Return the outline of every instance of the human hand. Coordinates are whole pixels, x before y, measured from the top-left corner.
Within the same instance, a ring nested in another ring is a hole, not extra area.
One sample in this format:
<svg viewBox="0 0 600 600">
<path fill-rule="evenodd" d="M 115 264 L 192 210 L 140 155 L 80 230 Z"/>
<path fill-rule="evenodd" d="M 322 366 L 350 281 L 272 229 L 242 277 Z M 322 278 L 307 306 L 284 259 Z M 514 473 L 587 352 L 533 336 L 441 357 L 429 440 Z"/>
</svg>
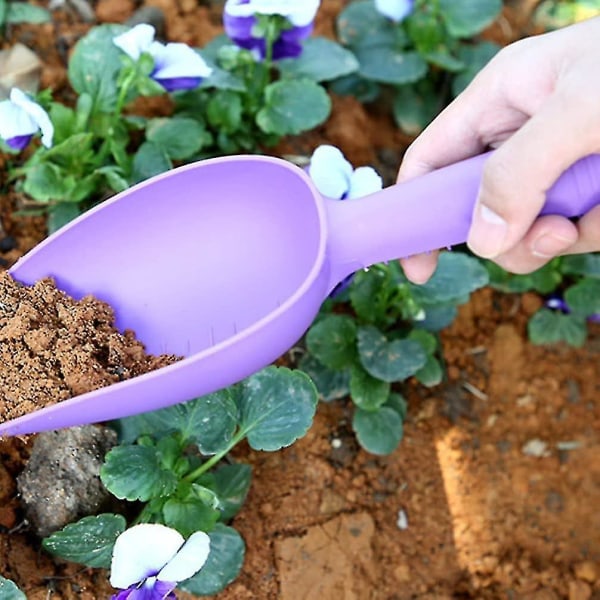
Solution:
<svg viewBox="0 0 600 600">
<path fill-rule="evenodd" d="M 565 218 L 553 215 L 537 217 L 545 201 L 545 193 L 568 167 L 584 156 L 600 152 L 600 18 L 595 18 L 554 32 L 521 40 L 502 49 L 455 100 L 432 122 L 407 150 L 398 174 L 400 182 L 480 153 L 489 148 L 498 148 L 486 162 L 467 243 L 473 252 L 482 257 L 492 259 L 506 270 L 516 273 L 527 273 L 538 269 L 557 255 L 600 251 L 600 206 L 595 207 L 575 223 Z M 408 257 L 401 261 L 408 279 L 416 283 L 424 283 L 434 272 L 437 262 L 437 253 Z"/>
</svg>

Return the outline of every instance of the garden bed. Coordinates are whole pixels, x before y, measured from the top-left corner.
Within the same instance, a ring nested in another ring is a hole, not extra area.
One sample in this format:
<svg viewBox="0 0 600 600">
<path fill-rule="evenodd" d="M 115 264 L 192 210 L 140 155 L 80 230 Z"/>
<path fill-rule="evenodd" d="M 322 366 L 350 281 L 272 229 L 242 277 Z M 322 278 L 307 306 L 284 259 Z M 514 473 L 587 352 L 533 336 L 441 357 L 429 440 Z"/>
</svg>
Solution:
<svg viewBox="0 0 600 600">
<path fill-rule="evenodd" d="M 582 348 L 533 346 L 527 340 L 527 321 L 543 301 L 535 294 L 503 294 L 488 288 L 476 292 L 442 336 L 446 381 L 431 389 L 412 382 L 403 390 L 409 406 L 402 443 L 394 453 L 380 458 L 360 448 L 352 430 L 352 404 L 346 400 L 319 404 L 312 429 L 292 447 L 273 453 L 258 452 L 243 444 L 234 455 L 254 468 L 249 497 L 233 523 L 246 542 L 246 556 L 240 577 L 216 598 L 226 599 L 305 599 L 503 598 L 588 600 L 600 596 L 600 421 L 598 362 L 600 358 L 600 325 L 592 323 L 588 340 Z M 15 581 L 30 599 L 108 598 L 112 591 L 105 572 L 50 559 L 22 517 L 15 480 L 30 454 L 33 436 L 0 440 L 0 574 Z M 375 107 L 368 109 L 350 97 L 335 97 L 331 117 L 319 130 L 283 142 L 275 152 L 288 155 L 307 155 L 320 143 L 336 144 L 355 165 L 375 164 L 390 184 L 410 137 L 399 132 L 386 112 Z M 55 38 L 69 47 L 87 26 L 66 12 L 56 26 L 18 27 L 12 35 L 34 46 L 46 64 L 41 79 L 68 94 L 64 65 Z M 14 208 L 22 208 L 22 198 L 11 192 L 0 197 L 0 260 L 5 269 L 45 236 L 43 218 L 14 216 Z M 160 6 L 166 14 L 168 38 L 202 46 L 220 29 L 216 11 L 195 2 L 155 1 L 144 4 Z M 487 34 L 504 44 L 529 32 L 528 11 L 534 3 L 513 2 Z M 134 2 L 100 0 L 96 8 L 97 17 L 106 22 L 122 21 L 132 14 Z M 319 34 L 332 34 L 332 19 L 345 3 L 326 0 L 316 26 Z M 287 355 L 281 362 L 292 364 L 295 355 Z"/>
</svg>

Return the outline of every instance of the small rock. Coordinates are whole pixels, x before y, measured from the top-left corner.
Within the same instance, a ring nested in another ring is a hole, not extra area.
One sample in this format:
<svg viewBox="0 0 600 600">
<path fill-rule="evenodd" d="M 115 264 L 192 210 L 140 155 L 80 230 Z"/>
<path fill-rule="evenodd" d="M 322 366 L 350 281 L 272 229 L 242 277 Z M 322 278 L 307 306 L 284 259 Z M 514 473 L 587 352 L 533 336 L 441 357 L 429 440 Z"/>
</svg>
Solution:
<svg viewBox="0 0 600 600">
<path fill-rule="evenodd" d="M 4 98 L 8 97 L 11 88 L 16 87 L 24 91 L 35 93 L 38 89 L 42 70 L 42 62 L 35 53 L 26 46 L 20 43 L 16 43 L 11 48 L 0 51 L 0 96 Z"/>
<path fill-rule="evenodd" d="M 576 581 L 569 582 L 568 591 L 568 600 L 589 600 L 592 594 L 592 590 L 590 586 L 583 581 L 578 580 Z"/>
<path fill-rule="evenodd" d="M 39 536 L 44 537 L 81 517 L 96 513 L 111 496 L 101 483 L 99 476 L 100 468 L 103 463 L 105 454 L 117 443 L 117 435 L 113 430 L 98 426 L 86 426 L 41 433 L 36 437 L 29 462 L 17 480 L 18 487 L 26 516 Z"/>
<path fill-rule="evenodd" d="M 408 519 L 406 513 L 403 509 L 400 509 L 398 513 L 397 521 L 397 525 L 398 529 L 403 530 L 407 530 L 408 528 Z"/>
<path fill-rule="evenodd" d="M 547 443 L 542 440 L 538 439 L 530 439 L 522 448 L 522 453 L 528 456 L 537 457 L 546 457 L 550 455 Z"/>
<path fill-rule="evenodd" d="M 132 27 L 143 23 L 152 25 L 155 29 L 156 34 L 156 38 L 161 39 L 165 36 L 166 23 L 165 14 L 160 8 L 153 6 L 143 6 L 137 10 L 134 14 L 125 21 L 125 25 Z"/>
<path fill-rule="evenodd" d="M 595 583 L 598 578 L 598 569 L 595 563 L 591 561 L 584 561 L 584 562 L 577 564 L 574 568 L 575 575 L 577 579 L 585 581 L 589 583 Z"/>
</svg>

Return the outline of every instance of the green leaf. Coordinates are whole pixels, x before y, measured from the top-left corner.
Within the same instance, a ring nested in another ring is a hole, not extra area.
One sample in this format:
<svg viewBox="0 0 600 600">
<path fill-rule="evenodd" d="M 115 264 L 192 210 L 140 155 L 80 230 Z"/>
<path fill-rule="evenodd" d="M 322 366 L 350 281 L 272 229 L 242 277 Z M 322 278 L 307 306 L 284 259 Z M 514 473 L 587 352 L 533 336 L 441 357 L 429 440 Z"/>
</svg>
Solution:
<svg viewBox="0 0 600 600">
<path fill-rule="evenodd" d="M 587 317 L 593 314 L 600 313 L 600 279 L 585 278 L 573 285 L 566 290 L 564 296 L 566 302 L 569 308 L 575 315 Z"/>
<path fill-rule="evenodd" d="M 400 416 L 404 423 L 408 410 L 407 400 L 400 394 L 396 393 L 391 393 L 389 398 L 384 406 L 391 408 Z"/>
<path fill-rule="evenodd" d="M 238 576 L 244 561 L 245 549 L 244 541 L 236 530 L 217 522 L 214 529 L 208 533 L 210 540 L 210 551 L 207 561 L 202 569 L 193 577 L 179 584 L 179 588 L 192 594 L 200 596 L 216 594 L 221 591 Z"/>
<path fill-rule="evenodd" d="M 219 511 L 207 505 L 198 498 L 190 495 L 183 499 L 175 498 L 170 498 L 163 504 L 163 516 L 165 525 L 179 531 L 183 536 L 187 538 L 195 532 L 200 530 L 205 531 L 210 531 L 214 526 L 220 515 Z"/>
<path fill-rule="evenodd" d="M 212 94 L 206 108 L 206 116 L 211 126 L 227 133 L 234 133 L 241 128 L 243 113 L 242 96 L 240 93 L 229 90 L 219 90 Z"/>
<path fill-rule="evenodd" d="M 388 269 L 378 267 L 356 273 L 349 291 L 349 295 L 352 307 L 359 318 L 365 323 L 374 324 L 385 321 L 389 306 L 387 300 L 393 293 L 396 287 L 396 283 L 392 280 Z"/>
<path fill-rule="evenodd" d="M 464 62 L 465 68 L 455 76 L 452 82 L 452 92 L 455 97 L 462 92 L 470 83 L 477 74 L 493 57 L 499 51 L 500 46 L 491 42 L 484 41 L 470 44 L 461 44 L 458 53 L 459 58 Z"/>
<path fill-rule="evenodd" d="M 0 598 L 3 600 L 27 600 L 25 595 L 17 586 L 14 582 L 1 576 L 0 577 Z"/>
<path fill-rule="evenodd" d="M 362 0 L 350 3 L 338 16 L 337 25 L 338 38 L 343 45 L 353 48 L 370 45 L 385 45 L 391 47 L 401 47 L 406 41 L 406 37 L 402 38 L 402 30 L 396 27 L 392 21 L 377 11 L 372 0 Z"/>
<path fill-rule="evenodd" d="M 472 0 L 439 0 L 439 8 L 448 30 L 453 37 L 464 38 L 470 37 L 478 33 L 493 22 L 500 12 L 502 8 L 502 0 L 478 0 L 475 2 Z"/>
<path fill-rule="evenodd" d="M 326 315 L 308 330 L 306 340 L 308 351 L 327 367 L 334 370 L 344 369 L 352 364 L 356 355 L 356 325 L 353 319 L 347 315 Z"/>
<path fill-rule="evenodd" d="M 421 305 L 424 312 L 424 317 L 417 322 L 418 327 L 431 332 L 440 331 L 452 323 L 455 319 L 457 315 L 457 310 L 456 303 L 452 302 L 447 303 L 429 305 L 425 304 Z"/>
<path fill-rule="evenodd" d="M 243 381 L 238 399 L 240 414 L 240 430 L 246 437 L 251 447 L 256 450 L 274 451 L 292 444 L 299 438 L 305 435 L 312 423 L 318 398 L 316 389 L 308 376 L 300 371 L 292 371 L 286 368 L 279 368 L 271 366 Z"/>
<path fill-rule="evenodd" d="M 424 366 L 416 372 L 415 377 L 420 383 L 428 387 L 433 387 L 439 385 L 443 379 L 443 370 L 438 360 L 433 356 L 429 355 Z"/>
<path fill-rule="evenodd" d="M 250 465 L 244 464 L 233 464 L 219 467 L 213 474 L 215 483 L 215 491 L 219 499 L 221 505 L 220 510 L 221 511 L 220 520 L 226 522 L 230 520 L 239 512 L 245 501 L 251 484 L 252 472 Z"/>
<path fill-rule="evenodd" d="M 581 275 L 589 277 L 600 278 L 600 253 L 587 253 L 589 254 L 569 255 L 561 258 L 560 267 L 561 272 L 568 274 Z"/>
<path fill-rule="evenodd" d="M 116 446 L 107 453 L 100 474 L 102 482 L 111 493 L 120 499 L 147 501 L 157 497 L 168 496 L 176 489 L 177 483 L 176 475 L 162 466 L 160 456 L 154 447 L 134 445 Z"/>
<path fill-rule="evenodd" d="M 428 331 L 421 329 L 412 329 L 409 334 L 407 338 L 418 341 L 428 355 L 434 354 L 438 347 L 438 342 L 436 337 Z"/>
<path fill-rule="evenodd" d="M 55 145 L 61 143 L 76 132 L 76 117 L 75 112 L 71 108 L 59 103 L 53 102 L 50 107 L 49 114 L 51 120 L 54 127 L 54 136 L 53 140 Z"/>
<path fill-rule="evenodd" d="M 238 419 L 237 408 L 230 390 L 226 389 L 215 393 L 204 396 L 194 401 L 194 415 L 196 419 L 195 427 L 190 430 L 190 438 L 196 443 L 203 454 L 215 454 L 226 449 L 230 443 L 236 428 Z"/>
<path fill-rule="evenodd" d="M 366 46 L 355 49 L 355 53 L 360 65 L 359 72 L 362 77 L 381 83 L 397 85 L 402 85 L 416 82 L 424 77 L 429 69 L 424 58 L 415 51 L 406 51 L 393 49 L 387 46 Z"/>
<path fill-rule="evenodd" d="M 380 87 L 377 83 L 368 80 L 356 74 L 352 74 L 332 81 L 329 85 L 330 91 L 337 95 L 348 96 L 354 96 L 360 103 L 367 103 L 375 101 L 381 92 Z"/>
<path fill-rule="evenodd" d="M 278 61 L 277 66 L 283 76 L 289 78 L 307 78 L 317 82 L 329 81 L 356 72 L 359 66 L 358 61 L 353 53 L 333 41 L 323 37 L 311 37 L 304 42 L 302 54 L 298 58 L 290 59 L 285 59 Z"/>
<path fill-rule="evenodd" d="M 360 362 L 369 374 L 374 377 L 388 382 L 401 381 L 413 375 L 426 364 L 427 356 L 420 343 L 410 339 L 400 339 L 389 342 L 386 338 L 377 328 L 369 326 L 359 328 L 358 335 L 358 347 Z"/>
<path fill-rule="evenodd" d="M 94 112 L 112 112 L 116 107 L 119 90 L 117 83 L 118 75 L 121 69 L 121 57 L 123 53 L 112 41 L 114 37 L 128 30 L 128 27 L 120 25 L 102 25 L 93 28 L 82 38 L 78 41 L 69 59 L 68 72 L 69 79 L 73 87 L 78 94 L 88 93 L 94 101 Z"/>
<path fill-rule="evenodd" d="M 281 80 L 270 84 L 265 88 L 264 99 L 264 104 L 257 114 L 256 119 L 257 124 L 264 132 L 280 135 L 295 135 L 314 128 L 324 122 L 329 116 L 331 109 L 331 100 L 325 89 L 317 83 L 308 79 Z"/>
<path fill-rule="evenodd" d="M 60 201 L 68 197 L 70 190 L 70 186 L 61 169 L 56 165 L 49 163 L 41 163 L 27 168 L 23 189 L 25 193 L 38 202 L 45 203 L 53 201 Z"/>
<path fill-rule="evenodd" d="M 412 86 L 403 85 L 395 88 L 393 103 L 393 112 L 394 118 L 399 127 L 409 135 L 417 135 L 430 123 L 439 111 L 440 107 L 440 95 L 432 92 L 426 93 Z"/>
<path fill-rule="evenodd" d="M 52 534 L 42 541 L 43 548 L 50 553 L 65 560 L 95 568 L 110 568 L 113 548 L 117 537 L 126 530 L 126 520 L 122 515 L 107 513 L 94 516 L 87 516 L 77 522 L 69 524 L 59 531 Z"/>
<path fill-rule="evenodd" d="M 9 24 L 17 24 L 22 23 L 39 24 L 51 22 L 51 14 L 47 9 L 29 4 L 28 2 L 18 2 L 12 1 L 8 3 L 7 11 L 5 18 L 5 22 Z"/>
<path fill-rule="evenodd" d="M 134 156 L 132 168 L 132 183 L 138 183 L 154 176 L 170 170 L 173 166 L 167 154 L 163 148 L 154 142 L 147 141 L 143 143 L 137 151 Z"/>
<path fill-rule="evenodd" d="M 391 388 L 390 383 L 372 376 L 359 366 L 355 366 L 351 371 L 350 388 L 350 394 L 354 403 L 359 407 L 364 410 L 370 411 L 379 409 L 389 398 Z"/>
<path fill-rule="evenodd" d="M 528 321 L 528 332 L 530 341 L 534 344 L 539 345 L 557 343 L 563 341 L 573 346 L 578 347 L 583 345 L 587 336 L 587 331 L 585 318 L 570 314 L 564 314 L 544 308 L 542 308 Z"/>
<path fill-rule="evenodd" d="M 118 432 L 121 443 L 132 443 L 143 435 L 150 435 L 156 439 L 174 432 L 179 432 L 184 442 L 198 444 L 202 453 L 213 454 L 226 447 L 230 440 L 237 422 L 237 406 L 232 397 L 232 388 L 228 388 L 185 403 L 181 403 L 156 411 L 152 411 L 118 420 L 113 423 Z"/>
<path fill-rule="evenodd" d="M 354 412 L 352 425 L 359 443 L 364 449 L 373 454 L 380 455 L 386 455 L 392 453 L 398 446 L 403 436 L 403 420 L 397 411 L 390 407 L 384 406 L 376 411 L 366 411 L 359 408 Z"/>
<path fill-rule="evenodd" d="M 419 286 L 411 285 L 411 292 L 416 301 L 420 303 L 442 303 L 461 298 L 486 285 L 489 280 L 488 272 L 482 263 L 477 259 L 460 252 L 442 252 L 439 258 L 438 266 L 434 274 L 427 283 Z"/>
<path fill-rule="evenodd" d="M 48 212 L 47 223 L 48 232 L 53 233 L 77 217 L 81 214 L 81 209 L 77 203 L 67 202 L 60 202 L 50 207 Z"/>
<path fill-rule="evenodd" d="M 298 365 L 301 370 L 307 373 L 316 386 L 320 396 L 323 401 L 328 402 L 345 397 L 349 392 L 349 388 L 350 374 L 348 369 L 340 370 L 330 369 L 324 365 L 312 355 L 308 353 L 303 356 Z"/>
<path fill-rule="evenodd" d="M 146 136 L 148 141 L 157 144 L 171 160 L 183 160 L 189 158 L 199 151 L 206 142 L 206 129 L 197 121 L 191 118 L 174 117 L 170 118 L 158 118 L 150 120 L 146 128 Z"/>
</svg>

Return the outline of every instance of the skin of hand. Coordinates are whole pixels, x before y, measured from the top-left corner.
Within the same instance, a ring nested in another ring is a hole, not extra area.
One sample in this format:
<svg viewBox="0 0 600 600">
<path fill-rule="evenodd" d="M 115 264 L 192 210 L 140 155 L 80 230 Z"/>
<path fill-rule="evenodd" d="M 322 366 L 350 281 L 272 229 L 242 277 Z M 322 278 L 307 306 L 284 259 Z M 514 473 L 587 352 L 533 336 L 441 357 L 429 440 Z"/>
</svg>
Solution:
<svg viewBox="0 0 600 600">
<path fill-rule="evenodd" d="M 479 73 L 472 82 L 424 131 L 407 150 L 398 174 L 398 182 L 404 181 L 493 148 L 498 148 L 486 162 L 467 243 L 475 254 L 493 260 L 506 270 L 516 274 L 535 271 L 557 255 L 600 251 L 600 204 L 575 222 L 552 214 L 537 218 L 545 200 L 545 193 L 568 167 L 584 156 L 600 152 L 600 16 L 560 30 L 524 39 L 503 48 Z M 437 252 L 410 257 L 401 261 L 407 277 L 415 283 L 425 283 L 433 273 L 437 264 Z"/>
</svg>

